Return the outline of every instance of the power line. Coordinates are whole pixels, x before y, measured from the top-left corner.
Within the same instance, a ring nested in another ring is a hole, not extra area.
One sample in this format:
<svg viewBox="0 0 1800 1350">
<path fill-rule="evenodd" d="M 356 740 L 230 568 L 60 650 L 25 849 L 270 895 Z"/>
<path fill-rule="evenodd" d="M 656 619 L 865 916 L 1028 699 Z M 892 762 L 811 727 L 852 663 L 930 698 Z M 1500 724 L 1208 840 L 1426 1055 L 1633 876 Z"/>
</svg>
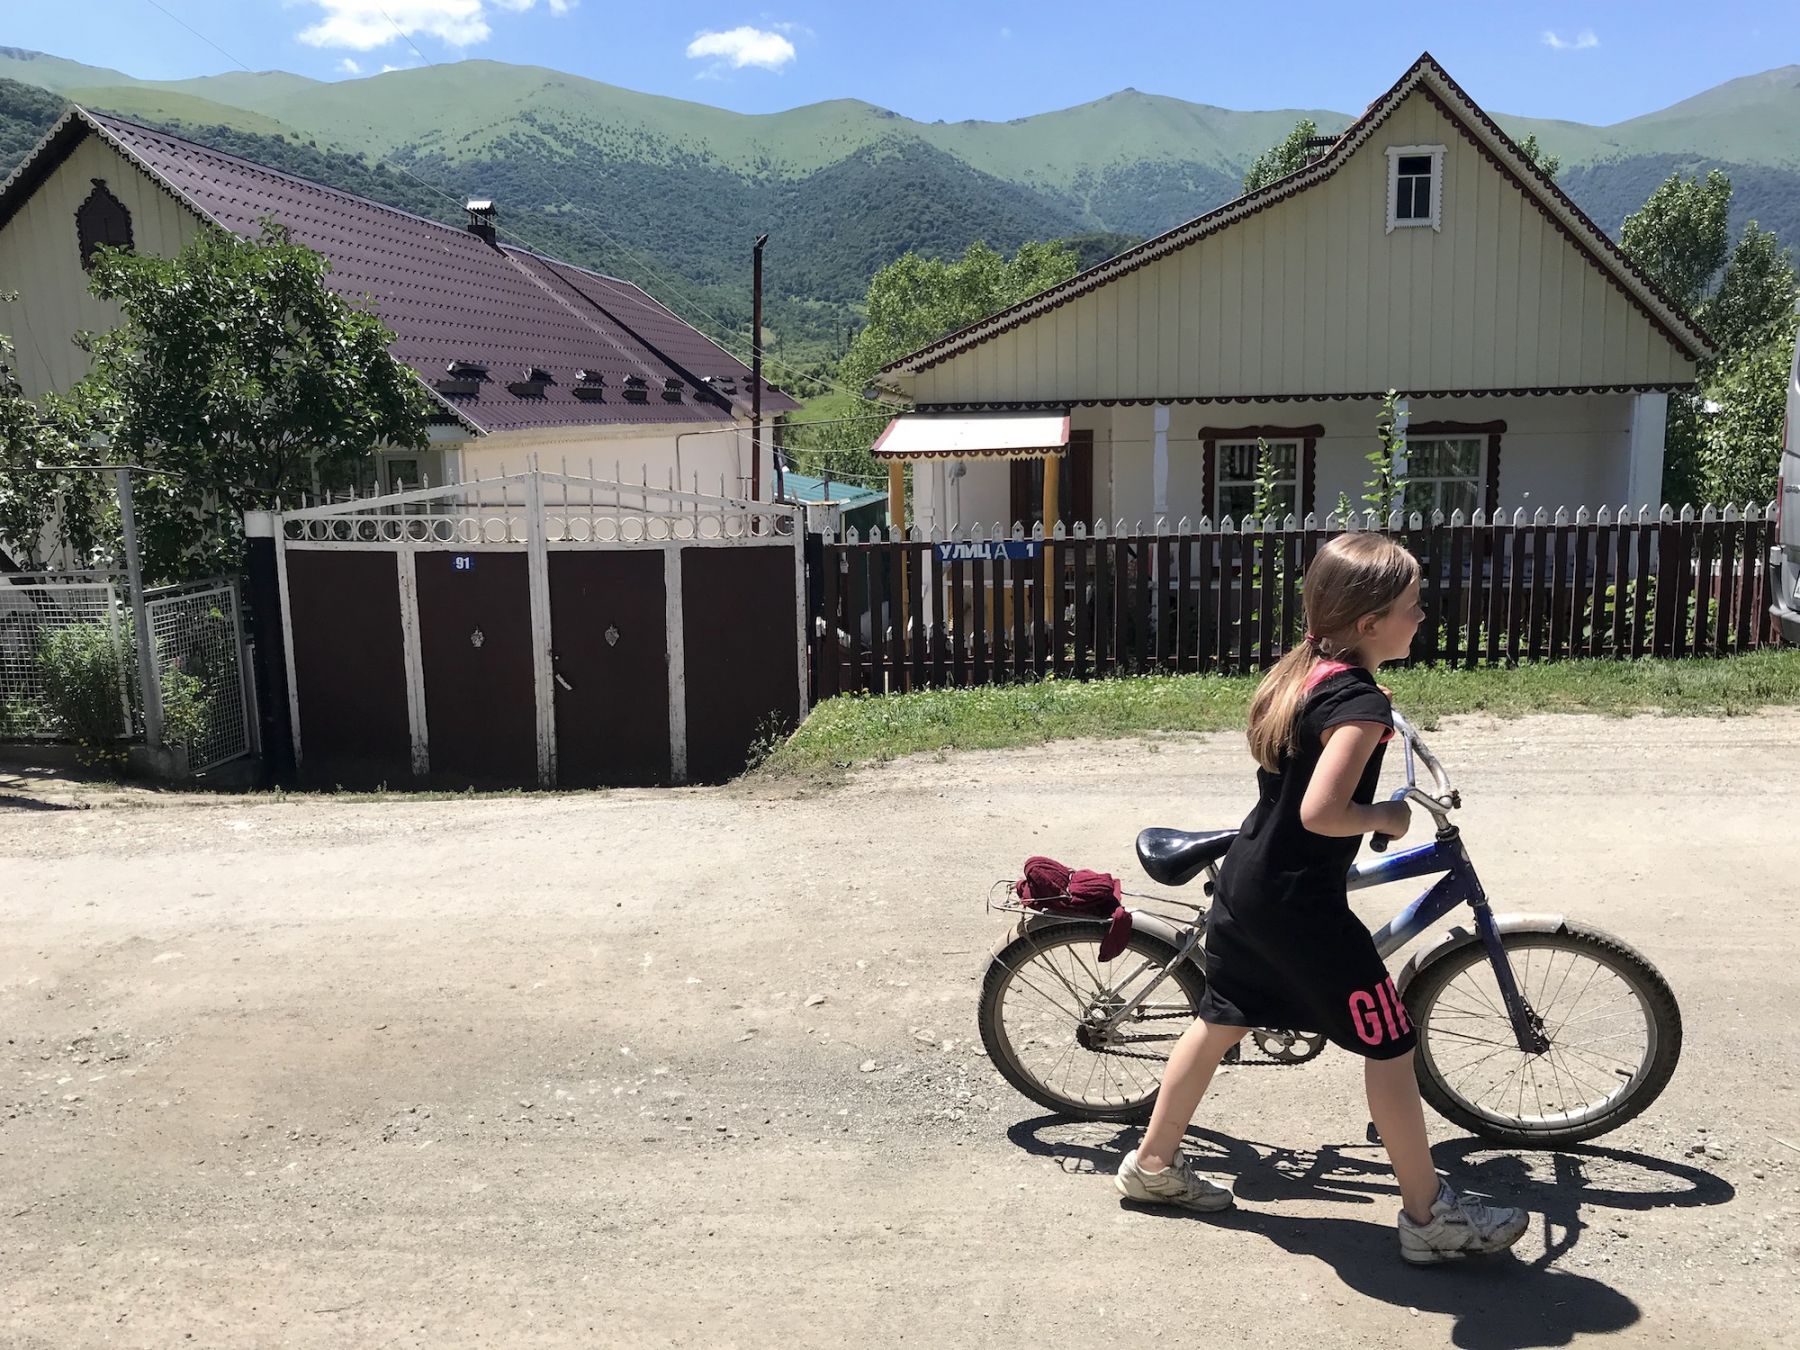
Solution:
<svg viewBox="0 0 1800 1350">
<path fill-rule="evenodd" d="M 411 35 L 400 27 L 386 10 L 377 6 L 378 11 L 400 35 L 412 49 L 422 62 L 429 64 L 433 64 L 412 39 Z"/>
<path fill-rule="evenodd" d="M 248 73 L 255 73 L 243 61 L 185 21 L 167 9 L 157 0 L 146 0 L 150 5 L 219 52 Z"/>
</svg>

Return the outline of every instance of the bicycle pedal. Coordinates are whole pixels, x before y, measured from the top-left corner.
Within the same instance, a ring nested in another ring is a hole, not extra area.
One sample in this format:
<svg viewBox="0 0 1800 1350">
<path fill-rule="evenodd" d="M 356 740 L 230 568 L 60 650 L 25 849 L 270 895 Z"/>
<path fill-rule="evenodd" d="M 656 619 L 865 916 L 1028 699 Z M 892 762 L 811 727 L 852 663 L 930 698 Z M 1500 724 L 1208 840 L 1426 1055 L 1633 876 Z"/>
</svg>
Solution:
<svg viewBox="0 0 1800 1350">
<path fill-rule="evenodd" d="M 1223 1064 L 1237 1064 L 1241 1062 L 1241 1049 L 1239 1045 L 1234 1044 L 1226 1053 L 1220 1062 Z"/>
</svg>

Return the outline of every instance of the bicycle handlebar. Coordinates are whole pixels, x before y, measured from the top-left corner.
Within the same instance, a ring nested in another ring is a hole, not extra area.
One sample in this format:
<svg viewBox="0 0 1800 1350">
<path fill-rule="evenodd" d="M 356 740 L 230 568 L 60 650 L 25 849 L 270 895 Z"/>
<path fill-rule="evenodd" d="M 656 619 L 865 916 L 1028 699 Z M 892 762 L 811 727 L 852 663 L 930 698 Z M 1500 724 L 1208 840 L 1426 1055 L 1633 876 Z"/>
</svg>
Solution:
<svg viewBox="0 0 1800 1350">
<path fill-rule="evenodd" d="M 1460 806 L 1460 797 L 1440 762 L 1426 745 L 1416 730 L 1398 710 L 1394 710 L 1392 716 L 1395 732 L 1402 740 L 1405 750 L 1406 786 L 1391 794 L 1390 801 L 1412 800 L 1430 813 L 1441 830 L 1447 825 L 1449 811 Z M 1414 753 L 1423 762 L 1437 791 L 1435 795 L 1418 787 Z M 1370 846 L 1377 852 L 1384 852 L 1391 837 L 1375 833 Z"/>
</svg>

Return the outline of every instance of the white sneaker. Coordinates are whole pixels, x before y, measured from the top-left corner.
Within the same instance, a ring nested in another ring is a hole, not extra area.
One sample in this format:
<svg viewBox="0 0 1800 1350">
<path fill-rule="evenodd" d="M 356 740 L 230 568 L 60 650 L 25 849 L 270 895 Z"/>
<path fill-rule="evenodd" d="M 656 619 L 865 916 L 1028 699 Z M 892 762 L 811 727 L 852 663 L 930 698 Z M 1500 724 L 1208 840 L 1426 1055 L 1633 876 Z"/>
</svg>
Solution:
<svg viewBox="0 0 1800 1350">
<path fill-rule="evenodd" d="M 1179 1157 L 1163 1170 L 1153 1172 L 1139 1166 L 1137 1149 L 1126 1154 L 1115 1176 L 1115 1185 L 1120 1194 L 1129 1199 L 1145 1203 L 1171 1204 L 1199 1211 L 1216 1212 L 1230 1208 L 1234 1202 L 1233 1192 L 1195 1176 L 1186 1160 Z"/>
<path fill-rule="evenodd" d="M 1529 1226 L 1529 1215 L 1520 1208 L 1491 1206 L 1469 1197 L 1458 1196 L 1447 1182 L 1440 1182 L 1440 1190 L 1432 1208 L 1433 1217 L 1430 1223 L 1419 1225 L 1402 1210 L 1397 1221 L 1402 1257 L 1409 1263 L 1422 1265 L 1461 1260 L 1468 1256 L 1490 1254 L 1506 1250 L 1519 1240 Z"/>
</svg>

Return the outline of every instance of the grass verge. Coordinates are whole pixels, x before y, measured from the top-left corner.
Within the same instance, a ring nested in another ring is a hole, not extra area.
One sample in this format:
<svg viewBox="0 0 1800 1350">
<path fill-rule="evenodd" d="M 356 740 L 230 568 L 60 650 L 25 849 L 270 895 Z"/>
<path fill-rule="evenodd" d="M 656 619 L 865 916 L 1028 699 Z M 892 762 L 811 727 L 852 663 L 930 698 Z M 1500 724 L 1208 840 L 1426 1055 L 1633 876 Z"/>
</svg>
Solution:
<svg viewBox="0 0 1800 1350">
<path fill-rule="evenodd" d="M 767 759 L 757 774 L 766 778 L 833 778 L 849 767 L 921 752 L 1015 747 L 1060 739 L 1241 729 L 1257 678 L 1193 675 L 1133 677 L 1090 682 L 1054 681 L 881 696 L 845 696 L 822 702 L 793 736 Z M 1732 658 L 1629 662 L 1589 661 L 1475 670 L 1398 669 L 1382 673 L 1398 705 L 1416 724 L 1429 728 L 1445 715 L 1480 712 L 1506 717 L 1565 712 L 1625 716 L 1641 714 L 1733 716 L 1776 705 L 1800 705 L 1800 650 L 1770 650 Z"/>
</svg>

